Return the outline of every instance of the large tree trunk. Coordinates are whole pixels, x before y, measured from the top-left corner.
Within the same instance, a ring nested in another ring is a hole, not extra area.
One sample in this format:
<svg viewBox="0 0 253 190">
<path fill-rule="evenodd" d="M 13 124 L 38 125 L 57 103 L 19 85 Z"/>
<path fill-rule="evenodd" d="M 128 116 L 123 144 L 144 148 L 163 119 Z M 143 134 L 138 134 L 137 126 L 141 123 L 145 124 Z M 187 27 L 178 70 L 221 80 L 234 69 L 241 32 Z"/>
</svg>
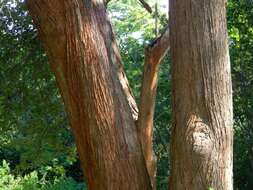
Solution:
<svg viewBox="0 0 253 190">
<path fill-rule="evenodd" d="M 204 190 L 211 187 L 215 190 L 233 190 L 232 175 L 232 97 L 228 41 L 226 21 L 225 0 L 170 0 L 170 19 L 171 41 L 172 68 L 173 122 L 172 141 L 171 146 L 172 164 L 169 188 L 172 190 Z"/>
<path fill-rule="evenodd" d="M 102 0 L 27 0 L 27 4 L 47 53 L 52 67 L 56 76 L 57 82 L 61 92 L 74 134 L 82 166 L 88 183 L 89 189 L 94 190 L 145 190 L 152 189 L 140 144 L 138 138 L 137 132 L 132 113 L 135 113 L 136 106 L 134 100 L 131 96 L 126 78 L 121 67 L 118 52 Z"/>
</svg>

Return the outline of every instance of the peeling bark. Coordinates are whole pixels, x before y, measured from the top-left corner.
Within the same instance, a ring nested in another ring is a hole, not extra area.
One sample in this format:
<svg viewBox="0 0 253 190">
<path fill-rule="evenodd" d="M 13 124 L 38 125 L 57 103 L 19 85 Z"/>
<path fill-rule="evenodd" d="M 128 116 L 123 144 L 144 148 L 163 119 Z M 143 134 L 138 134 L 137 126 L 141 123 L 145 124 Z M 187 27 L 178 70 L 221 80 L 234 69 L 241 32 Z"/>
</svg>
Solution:
<svg viewBox="0 0 253 190">
<path fill-rule="evenodd" d="M 203 190 L 211 187 L 216 190 L 233 190 L 232 173 L 232 155 L 233 151 L 232 144 L 233 139 L 232 122 L 232 92 L 231 77 L 226 20 L 225 1 L 221 0 L 191 0 L 187 1 L 181 0 L 170 0 L 170 17 L 172 68 L 172 101 L 173 123 L 171 150 L 171 172 L 169 189 L 174 190 Z"/>
<path fill-rule="evenodd" d="M 61 92 L 75 138 L 79 155 L 84 173 L 88 183 L 89 189 L 96 190 L 136 190 L 151 189 L 151 185 L 146 167 L 145 162 L 139 141 L 136 127 L 134 121 L 133 115 L 137 109 L 121 65 L 120 57 L 106 13 L 103 0 L 97 0 L 27 0 L 28 9 L 33 18 L 35 24 L 38 29 L 39 34 L 49 58 L 49 61 L 55 74 L 58 85 Z"/>
</svg>

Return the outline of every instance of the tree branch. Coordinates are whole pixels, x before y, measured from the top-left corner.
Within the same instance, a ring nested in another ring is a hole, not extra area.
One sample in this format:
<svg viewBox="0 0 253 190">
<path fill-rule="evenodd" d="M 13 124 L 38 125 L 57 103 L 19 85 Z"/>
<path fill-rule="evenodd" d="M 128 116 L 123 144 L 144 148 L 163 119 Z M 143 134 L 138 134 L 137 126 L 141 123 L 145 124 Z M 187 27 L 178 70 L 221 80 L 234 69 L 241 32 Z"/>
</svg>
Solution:
<svg viewBox="0 0 253 190">
<path fill-rule="evenodd" d="M 161 35 L 160 37 L 159 37 L 150 44 L 146 49 L 146 54 L 151 54 L 151 56 L 148 56 L 155 60 L 152 62 L 154 62 L 159 65 L 161 61 L 164 57 L 168 51 L 169 49 L 169 28 L 167 27 Z"/>
<path fill-rule="evenodd" d="M 146 10 L 151 14 L 152 13 L 152 9 L 148 3 L 147 3 L 143 0 L 139 0 L 139 1 Z"/>
<path fill-rule="evenodd" d="M 156 160 L 155 156 L 153 152 L 153 123 L 155 104 L 156 93 L 158 80 L 158 74 L 159 70 L 162 60 L 168 51 L 169 49 L 169 30 L 170 29 L 166 28 L 165 32 L 151 44 L 146 48 L 145 53 L 145 59 L 143 76 L 141 92 L 141 99 L 139 109 L 139 116 L 137 125 L 138 127 L 138 132 L 143 152 L 145 158 L 146 164 L 153 188 L 154 190 L 156 185 L 155 179 L 156 173 Z"/>
</svg>

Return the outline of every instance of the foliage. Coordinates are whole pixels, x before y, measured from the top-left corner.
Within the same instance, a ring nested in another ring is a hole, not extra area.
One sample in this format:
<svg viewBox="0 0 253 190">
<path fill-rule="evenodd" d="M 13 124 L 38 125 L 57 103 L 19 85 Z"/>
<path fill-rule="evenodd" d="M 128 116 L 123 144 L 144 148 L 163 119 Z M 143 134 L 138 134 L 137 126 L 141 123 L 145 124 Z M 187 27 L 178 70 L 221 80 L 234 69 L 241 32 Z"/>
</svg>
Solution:
<svg viewBox="0 0 253 190">
<path fill-rule="evenodd" d="M 86 188 L 83 184 L 79 184 L 76 182 L 71 178 L 67 178 L 62 176 L 61 178 L 55 178 L 54 181 L 47 181 L 46 179 L 46 175 L 45 175 L 41 178 L 39 178 L 38 173 L 37 171 L 30 172 L 30 173 L 23 176 L 15 176 L 11 174 L 9 165 L 4 159 L 1 167 L 0 165 L 0 190 L 62 190 L 67 188 L 69 190 L 85 190 Z"/>
<path fill-rule="evenodd" d="M 252 183 L 253 175 L 253 120 L 253 69 L 252 65 L 253 61 L 253 2 L 250 0 L 230 0 L 228 4 L 228 24 L 230 40 L 230 53 L 232 68 L 233 87 L 234 111 L 234 130 L 235 134 L 234 149 L 234 181 L 236 189 L 250 190 L 253 189 L 253 181 Z"/>
<path fill-rule="evenodd" d="M 36 34 L 36 30 L 33 26 L 30 18 L 22 1 L 0 1 L 5 6 L 1 6 L 0 19 L 0 79 L 0 130 L 1 134 L 0 139 L 0 158 L 9 158 L 14 157 L 16 161 L 10 161 L 20 170 L 31 170 L 41 165 L 50 164 L 54 164 L 52 160 L 58 159 L 59 165 L 67 165 L 76 160 L 76 152 L 75 147 L 64 111 L 61 99 L 55 83 L 55 79 L 48 64 L 46 56 Z"/>
<path fill-rule="evenodd" d="M 67 119 L 59 93 L 57 89 L 55 79 L 49 66 L 47 58 L 39 41 L 34 27 L 22 0 L 1 0 L 0 5 L 0 140 L 0 160 L 8 160 L 9 166 L 5 161 L 0 169 L 0 190 L 19 189 L 64 189 L 65 185 L 69 189 L 77 189 L 78 183 L 65 176 L 72 176 L 77 180 L 81 180 L 80 169 L 77 161 L 76 150 Z M 234 160 L 234 173 L 235 189 L 253 190 L 253 107 L 253 6 L 252 0 L 228 0 L 228 26 L 231 62 L 232 68 L 234 107 L 234 129 L 235 133 Z M 112 0 L 109 4 L 108 8 L 120 49 L 125 69 L 135 96 L 138 103 L 144 58 L 144 48 L 156 38 L 154 13 L 150 14 L 134 0 Z M 168 149 L 171 114 L 170 102 L 171 98 L 170 91 L 171 87 L 170 60 L 167 55 L 160 72 L 155 114 L 154 147 L 158 161 L 157 184 L 159 190 L 167 189 L 167 184 L 169 172 L 169 153 Z M 165 15 L 159 8 L 159 20 L 158 28 L 161 33 L 168 21 Z M 154 7 L 154 1 L 150 0 L 152 7 Z"/>
</svg>

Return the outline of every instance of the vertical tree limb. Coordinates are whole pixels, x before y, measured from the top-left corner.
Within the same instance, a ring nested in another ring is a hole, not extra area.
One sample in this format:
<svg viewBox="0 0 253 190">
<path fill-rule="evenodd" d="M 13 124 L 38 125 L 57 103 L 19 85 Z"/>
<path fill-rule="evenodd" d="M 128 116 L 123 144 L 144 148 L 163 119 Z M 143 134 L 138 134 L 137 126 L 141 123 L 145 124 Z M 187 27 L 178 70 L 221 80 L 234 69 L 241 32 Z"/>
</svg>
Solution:
<svg viewBox="0 0 253 190">
<path fill-rule="evenodd" d="M 138 127 L 138 131 L 146 164 L 151 181 L 154 190 L 156 185 L 155 179 L 156 175 L 156 160 L 155 156 L 153 152 L 153 123 L 155 104 L 156 93 L 158 80 L 158 76 L 159 70 L 162 60 L 168 51 L 169 49 L 169 29 L 167 28 L 163 34 L 157 39 L 148 47 L 146 48 L 145 53 L 145 59 L 143 77 L 141 91 L 141 99 L 139 109 Z"/>
</svg>

